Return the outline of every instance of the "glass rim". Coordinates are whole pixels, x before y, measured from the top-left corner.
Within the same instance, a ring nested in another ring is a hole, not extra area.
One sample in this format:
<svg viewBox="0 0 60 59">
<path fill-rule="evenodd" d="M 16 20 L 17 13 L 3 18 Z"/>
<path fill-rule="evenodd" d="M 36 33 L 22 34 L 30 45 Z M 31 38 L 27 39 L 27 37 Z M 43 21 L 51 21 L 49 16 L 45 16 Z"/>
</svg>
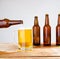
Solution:
<svg viewBox="0 0 60 59">
<path fill-rule="evenodd" d="M 27 30 L 31 29 L 32 31 L 32 28 L 30 28 L 26 27 L 28 28 L 23 27 L 25 28 L 20 28 L 17 30 L 22 30 L 20 29 L 25 30 L 26 29 Z"/>
</svg>

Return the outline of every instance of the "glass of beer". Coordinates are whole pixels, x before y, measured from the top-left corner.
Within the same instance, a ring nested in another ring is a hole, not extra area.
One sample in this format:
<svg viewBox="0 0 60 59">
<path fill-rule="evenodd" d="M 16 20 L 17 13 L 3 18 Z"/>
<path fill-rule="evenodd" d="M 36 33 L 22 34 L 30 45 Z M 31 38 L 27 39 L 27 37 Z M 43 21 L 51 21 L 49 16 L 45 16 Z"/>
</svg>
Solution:
<svg viewBox="0 0 60 59">
<path fill-rule="evenodd" d="M 26 28 L 22 28 L 18 30 L 18 44 L 20 49 L 23 50 L 31 50 L 32 48 L 32 29 Z"/>
</svg>

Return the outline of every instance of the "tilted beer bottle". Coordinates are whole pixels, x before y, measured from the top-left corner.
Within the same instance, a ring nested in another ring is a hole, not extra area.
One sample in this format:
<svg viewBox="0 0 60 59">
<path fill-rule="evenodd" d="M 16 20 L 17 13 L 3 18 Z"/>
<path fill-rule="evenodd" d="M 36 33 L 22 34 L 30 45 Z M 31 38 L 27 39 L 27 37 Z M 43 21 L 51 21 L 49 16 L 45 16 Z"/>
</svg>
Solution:
<svg viewBox="0 0 60 59">
<path fill-rule="evenodd" d="M 6 19 L 0 20 L 0 28 L 6 28 L 13 25 L 19 24 L 23 24 L 23 20 L 11 20 L 4 18 Z"/>
<path fill-rule="evenodd" d="M 58 22 L 56 28 L 56 45 L 60 45 L 60 14 L 58 14 Z"/>
<path fill-rule="evenodd" d="M 51 44 L 51 28 L 49 24 L 49 15 L 47 13 L 45 16 L 45 24 L 43 28 L 43 42 L 44 46 L 50 46 Z"/>
<path fill-rule="evenodd" d="M 40 27 L 38 21 L 38 17 L 36 16 L 34 17 L 34 21 L 33 32 L 33 45 L 35 46 L 39 46 L 40 44 Z"/>
</svg>

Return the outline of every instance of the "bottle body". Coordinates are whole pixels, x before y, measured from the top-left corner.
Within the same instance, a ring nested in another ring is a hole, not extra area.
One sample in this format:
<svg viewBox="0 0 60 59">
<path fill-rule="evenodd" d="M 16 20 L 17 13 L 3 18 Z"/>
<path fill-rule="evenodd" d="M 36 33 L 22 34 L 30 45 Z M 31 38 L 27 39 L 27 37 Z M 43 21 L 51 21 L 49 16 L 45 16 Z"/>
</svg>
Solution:
<svg viewBox="0 0 60 59">
<path fill-rule="evenodd" d="M 23 21 L 21 20 L 15 20 L 3 19 L 4 20 L 0 20 L 0 28 L 6 28 L 12 25 L 21 24 L 23 24 Z"/>
<path fill-rule="evenodd" d="M 57 26 L 56 27 L 56 45 L 60 45 L 60 25 L 59 25 Z"/>
<path fill-rule="evenodd" d="M 44 38 L 43 42 L 44 46 L 50 46 L 51 44 L 51 28 L 48 24 L 47 26 L 44 26 L 43 31 L 43 40 Z"/>
<path fill-rule="evenodd" d="M 40 27 L 38 26 L 33 26 L 33 45 L 35 46 L 39 46 L 40 44 Z"/>
<path fill-rule="evenodd" d="M 0 20 L 0 28 L 5 28 L 10 26 L 7 21 L 6 23 L 6 20 Z"/>
</svg>

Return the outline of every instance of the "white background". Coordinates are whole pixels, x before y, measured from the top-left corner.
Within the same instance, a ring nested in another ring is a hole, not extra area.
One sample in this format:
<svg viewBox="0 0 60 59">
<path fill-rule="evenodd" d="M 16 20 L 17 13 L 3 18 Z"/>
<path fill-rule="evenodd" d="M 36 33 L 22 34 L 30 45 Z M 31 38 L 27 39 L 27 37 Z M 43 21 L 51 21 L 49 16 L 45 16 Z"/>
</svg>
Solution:
<svg viewBox="0 0 60 59">
<path fill-rule="evenodd" d="M 60 0 L 0 0 L 0 19 L 2 19 L 7 18 L 12 20 L 13 19 L 19 20 L 20 19 L 24 20 L 24 26 L 26 26 L 32 28 L 34 21 L 34 16 L 38 16 L 39 22 L 39 24 L 41 28 L 41 42 L 43 42 L 43 28 L 45 21 L 45 14 L 48 13 L 49 15 L 49 19 L 51 27 L 51 39 L 52 43 L 55 43 L 56 39 L 55 32 L 56 34 L 55 30 L 57 23 L 58 14 L 60 13 Z M 0 43 L 17 43 L 18 39 L 17 38 L 17 30 L 22 26 L 20 25 L 15 25 L 17 26 L 12 26 L 8 28 L 5 28 L 1 29 L 0 27 Z"/>
</svg>

